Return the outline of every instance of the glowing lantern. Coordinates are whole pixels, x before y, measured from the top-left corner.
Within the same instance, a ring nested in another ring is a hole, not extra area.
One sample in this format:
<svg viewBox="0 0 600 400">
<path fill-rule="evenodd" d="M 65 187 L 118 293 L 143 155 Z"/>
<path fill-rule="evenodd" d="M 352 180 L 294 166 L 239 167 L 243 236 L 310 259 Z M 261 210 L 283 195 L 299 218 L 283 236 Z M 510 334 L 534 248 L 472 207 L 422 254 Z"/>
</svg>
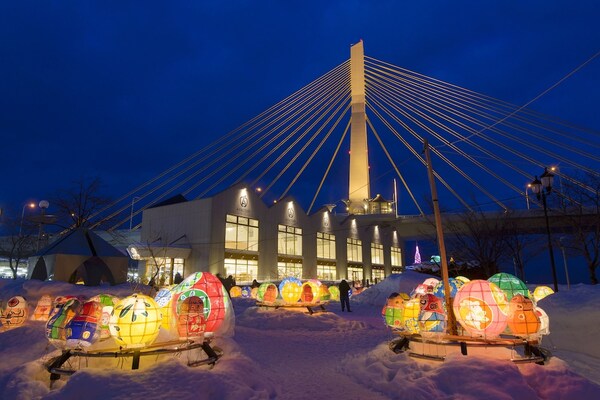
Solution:
<svg viewBox="0 0 600 400">
<path fill-rule="evenodd" d="M 552 294 L 554 294 L 554 292 L 550 287 L 546 286 L 537 286 L 534 291 L 533 293 L 533 297 L 536 303 L 537 302 L 538 302 L 544 298 Z"/>
<path fill-rule="evenodd" d="M 111 337 L 109 327 L 110 315 L 115 305 L 119 302 L 119 298 L 115 296 L 108 294 L 100 294 L 93 297 L 89 300 L 99 302 L 102 308 L 100 320 L 99 332 L 99 336 L 101 340 Z"/>
<path fill-rule="evenodd" d="M 279 291 L 284 302 L 287 303 L 296 303 L 300 298 L 302 290 L 302 282 L 298 278 L 292 277 L 285 277 L 279 285 Z"/>
<path fill-rule="evenodd" d="M 47 321 L 53 306 L 52 298 L 48 295 L 44 295 L 40 297 L 40 298 L 32 315 L 31 319 L 35 321 Z"/>
<path fill-rule="evenodd" d="M 397 328 L 400 328 L 402 323 L 404 310 L 404 300 L 400 294 L 395 292 L 390 294 L 382 310 L 382 316 L 386 324 L 386 325 Z"/>
<path fill-rule="evenodd" d="M 272 303 L 276 301 L 278 294 L 278 289 L 274 284 L 269 282 L 265 282 L 260 285 L 257 290 L 256 299 L 260 302 L 268 303 Z"/>
<path fill-rule="evenodd" d="M 238 286 L 233 286 L 230 290 L 230 294 L 231 298 L 234 298 L 241 297 L 242 293 L 242 289 Z"/>
<path fill-rule="evenodd" d="M 46 327 L 46 336 L 52 344 L 59 348 L 63 348 L 66 346 L 67 332 L 67 325 L 79 312 L 82 305 L 80 300 L 72 296 L 70 298 L 62 297 L 56 299 L 60 301 L 56 303 L 50 314 Z"/>
<path fill-rule="evenodd" d="M 320 300 L 320 285 L 319 285 L 313 281 L 307 281 L 302 284 L 301 294 L 300 301 L 304 303 L 318 303 Z"/>
<path fill-rule="evenodd" d="M 548 335 L 550 334 L 549 325 L 549 317 L 545 311 L 541 308 L 536 306 L 534 310 L 540 321 L 540 328 L 538 333 L 541 335 Z"/>
<path fill-rule="evenodd" d="M 249 298 L 253 297 L 251 295 L 252 288 L 248 286 L 243 286 L 241 290 L 241 297 L 244 298 Z"/>
<path fill-rule="evenodd" d="M 6 307 L 2 312 L 0 319 L 1 325 L 6 329 L 22 326 L 27 319 L 29 312 L 27 302 L 25 298 L 21 296 L 14 296 L 9 299 Z"/>
<path fill-rule="evenodd" d="M 531 297 L 529 290 L 525 284 L 525 283 L 515 276 L 507 273 L 497 273 L 488 279 L 488 281 L 493 283 L 499 287 L 506 295 L 509 302 L 515 294 L 521 294 L 525 297 Z"/>
<path fill-rule="evenodd" d="M 441 281 L 436 278 L 430 277 L 432 278 L 428 278 L 423 281 L 423 285 L 428 286 L 432 286 L 430 287 L 435 288 Z"/>
<path fill-rule="evenodd" d="M 331 299 L 331 295 L 326 285 L 323 284 L 319 286 L 320 290 L 320 301 L 326 302 L 330 300 Z"/>
<path fill-rule="evenodd" d="M 444 299 L 445 297 L 445 291 L 443 281 L 439 281 L 437 285 L 434 288 L 433 294 L 439 298 Z M 450 295 L 453 299 L 455 297 L 457 292 L 459 288 L 463 284 L 458 284 L 456 280 L 453 278 L 449 278 Z"/>
<path fill-rule="evenodd" d="M 328 290 L 330 294 L 330 299 L 332 300 L 339 301 L 340 297 L 339 289 L 337 286 L 333 285 L 331 286 L 329 286 Z"/>
<path fill-rule="evenodd" d="M 137 348 L 144 347 L 152 343 L 158 335 L 160 326 L 162 319 L 159 307 L 151 297 L 141 294 L 134 294 L 119 301 L 112 311 L 109 326 L 111 334 L 116 341 L 125 348 Z"/>
<path fill-rule="evenodd" d="M 400 329 L 408 332 L 414 334 L 418 333 L 419 331 L 418 321 L 420 312 L 420 298 L 412 298 L 409 300 L 404 302 L 404 309 L 402 323 Z"/>
<path fill-rule="evenodd" d="M 200 297 L 192 295 L 193 296 L 187 296 L 183 301 L 179 303 L 179 309 L 177 312 L 178 317 L 176 322 L 178 335 L 180 339 L 184 339 L 203 338 L 206 326 L 206 320 L 204 314 L 204 302 Z M 183 293 L 191 292 L 195 292 L 194 288 Z"/>
<path fill-rule="evenodd" d="M 472 336 L 478 336 L 492 338 L 496 337 L 503 332 L 507 325 L 507 321 L 508 305 L 506 295 L 494 284 L 490 282 L 482 280 L 473 280 L 462 286 L 458 291 L 453 303 L 453 309 L 456 319 L 465 330 Z"/>
<path fill-rule="evenodd" d="M 204 311 L 204 317 L 206 322 L 205 333 L 209 335 L 213 335 L 221 328 L 225 329 L 229 326 L 223 322 L 231 320 L 234 318 L 232 310 L 231 300 L 220 280 L 213 274 L 206 272 L 198 272 L 185 279 L 182 283 L 183 285 L 177 285 L 173 290 L 176 294 L 173 296 L 172 303 L 173 318 L 179 319 L 180 304 L 186 297 L 197 296 L 203 301 Z M 178 292 L 181 287 L 189 288 Z"/>
<path fill-rule="evenodd" d="M 71 348 L 83 348 L 88 347 L 99 339 L 99 326 L 101 319 L 103 307 L 101 303 L 96 301 L 87 301 L 82 306 L 79 311 L 66 325 L 66 347 Z"/>
<path fill-rule="evenodd" d="M 171 302 L 173 294 L 172 288 L 161 288 L 157 293 L 154 298 L 155 302 L 160 307 L 162 318 L 161 326 L 166 330 L 170 330 L 172 313 L 171 310 L 172 309 Z"/>
<path fill-rule="evenodd" d="M 508 318 L 508 326 L 511 333 L 517 336 L 529 336 L 538 333 L 541 325 L 538 315 L 534 312 L 534 304 L 530 299 L 520 294 L 516 294 L 509 302 L 509 306 L 510 310 Z"/>
<path fill-rule="evenodd" d="M 446 319 L 441 299 L 435 295 L 429 294 L 425 294 L 420 297 L 420 309 L 418 321 L 419 323 L 419 330 L 422 336 L 426 337 L 429 336 L 434 336 L 441 333 L 444 333 L 446 328 Z"/>
<path fill-rule="evenodd" d="M 253 287 L 255 288 L 251 288 L 251 298 L 256 299 L 257 299 L 258 295 L 258 289 L 260 288 L 256 287 Z"/>
<path fill-rule="evenodd" d="M 470 279 L 466 277 L 462 276 L 457 276 L 454 278 L 457 282 L 461 282 L 458 284 L 461 286 L 471 281 L 470 280 Z"/>
<path fill-rule="evenodd" d="M 434 278 L 428 278 L 421 284 L 417 285 L 417 286 L 411 293 L 411 297 L 418 297 L 425 294 L 431 294 L 434 292 L 434 288 L 436 287 L 439 282 L 440 281 Z"/>
</svg>

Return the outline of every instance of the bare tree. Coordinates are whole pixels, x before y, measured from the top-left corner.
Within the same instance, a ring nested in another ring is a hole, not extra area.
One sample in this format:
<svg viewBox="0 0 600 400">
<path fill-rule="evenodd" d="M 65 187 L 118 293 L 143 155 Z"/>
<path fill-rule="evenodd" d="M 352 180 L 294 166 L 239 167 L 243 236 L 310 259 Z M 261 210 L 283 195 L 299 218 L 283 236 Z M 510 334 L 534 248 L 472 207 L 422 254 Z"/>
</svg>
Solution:
<svg viewBox="0 0 600 400">
<path fill-rule="evenodd" d="M 0 239 L 0 256 L 7 258 L 14 280 L 18 275 L 18 269 L 22 261 L 30 256 L 35 252 L 37 239 L 33 233 L 34 227 L 27 220 L 23 226 L 17 217 L 12 218 L 8 216 L 4 216 L 2 221 L 9 234 Z"/>
<path fill-rule="evenodd" d="M 72 229 L 82 227 L 98 226 L 100 217 L 96 218 L 101 211 L 107 206 L 111 204 L 111 199 L 100 194 L 102 187 L 101 182 L 99 178 L 94 178 L 90 180 L 84 178 L 80 178 L 69 188 L 59 190 L 51 202 L 56 210 L 57 224 L 65 229 Z M 107 221 L 100 221 L 102 223 Z"/>
</svg>

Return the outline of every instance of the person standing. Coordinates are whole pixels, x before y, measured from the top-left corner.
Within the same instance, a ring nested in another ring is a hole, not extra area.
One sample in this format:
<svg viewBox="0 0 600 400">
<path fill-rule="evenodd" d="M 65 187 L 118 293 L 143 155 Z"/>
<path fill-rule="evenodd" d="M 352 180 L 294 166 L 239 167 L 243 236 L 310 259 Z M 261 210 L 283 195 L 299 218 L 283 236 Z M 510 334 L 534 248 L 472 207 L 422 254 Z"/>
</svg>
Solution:
<svg viewBox="0 0 600 400">
<path fill-rule="evenodd" d="M 351 312 L 350 307 L 349 297 L 350 286 L 346 280 L 342 280 L 339 285 L 340 300 L 342 312 L 344 312 L 346 308 L 348 312 Z"/>
</svg>

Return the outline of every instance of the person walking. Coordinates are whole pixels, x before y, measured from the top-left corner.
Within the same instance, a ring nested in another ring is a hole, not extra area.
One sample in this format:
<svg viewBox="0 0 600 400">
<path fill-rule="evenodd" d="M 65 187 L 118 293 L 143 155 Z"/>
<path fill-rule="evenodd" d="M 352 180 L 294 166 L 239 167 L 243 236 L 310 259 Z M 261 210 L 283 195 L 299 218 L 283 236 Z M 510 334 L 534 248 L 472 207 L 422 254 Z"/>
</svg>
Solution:
<svg viewBox="0 0 600 400">
<path fill-rule="evenodd" d="M 350 307 L 349 296 L 350 286 L 346 280 L 342 280 L 339 285 L 340 300 L 342 312 L 344 312 L 346 307 L 348 312 L 351 312 Z"/>
</svg>

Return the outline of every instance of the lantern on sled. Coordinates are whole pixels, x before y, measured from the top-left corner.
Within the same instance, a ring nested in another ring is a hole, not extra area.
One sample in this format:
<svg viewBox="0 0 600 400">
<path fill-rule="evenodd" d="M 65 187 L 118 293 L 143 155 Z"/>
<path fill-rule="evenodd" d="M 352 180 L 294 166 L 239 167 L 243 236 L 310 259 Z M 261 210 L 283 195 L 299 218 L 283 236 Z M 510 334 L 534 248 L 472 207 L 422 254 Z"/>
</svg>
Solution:
<svg viewBox="0 0 600 400">
<path fill-rule="evenodd" d="M 463 284 L 458 282 L 457 280 L 453 278 L 449 278 L 450 296 L 452 298 L 456 297 L 456 294 L 458 290 Z M 433 294 L 439 298 L 443 300 L 445 299 L 445 289 L 443 281 L 439 281 L 435 287 L 434 286 Z"/>
<path fill-rule="evenodd" d="M 243 286 L 241 290 L 241 297 L 244 298 L 249 298 L 253 297 L 251 295 L 252 288 L 249 286 Z"/>
<path fill-rule="evenodd" d="M 462 286 L 458 291 L 453 303 L 453 309 L 456 319 L 459 323 L 471 336 L 480 337 L 494 338 L 504 331 L 507 325 L 508 303 L 505 294 L 494 284 L 490 282 L 482 280 L 473 280 Z"/>
<path fill-rule="evenodd" d="M 541 324 L 538 316 L 534 310 L 534 304 L 531 300 L 520 294 L 516 294 L 509 302 L 508 326 L 511 334 L 518 336 L 527 337 L 537 334 L 540 329 Z"/>
<path fill-rule="evenodd" d="M 546 286 L 537 286 L 534 291 L 533 294 L 533 299 L 534 299 L 536 303 L 543 299 L 544 298 L 552 294 L 554 294 L 554 292 L 550 287 Z"/>
<path fill-rule="evenodd" d="M 99 339 L 99 328 L 101 321 L 103 307 L 101 303 L 96 301 L 91 300 L 83 303 L 78 312 L 66 325 L 66 348 L 84 348 L 88 347 L 94 343 Z"/>
<path fill-rule="evenodd" d="M 402 323 L 404 311 L 404 300 L 402 296 L 398 293 L 394 292 L 389 295 L 385 304 L 382 310 L 382 316 L 386 324 L 387 325 L 394 328 L 400 328 Z"/>
<path fill-rule="evenodd" d="M 118 344 L 126 348 L 141 348 L 153 343 L 158 335 L 160 326 L 162 319 L 159 307 L 151 297 L 141 294 L 134 294 L 119 301 L 112 311 L 109 326 L 111 334 Z"/>
<path fill-rule="evenodd" d="M 53 303 L 52 299 L 50 295 L 41 296 L 31 317 L 31 320 L 38 321 L 47 321 L 49 317 L 51 311 L 53 307 Z"/>
<path fill-rule="evenodd" d="M 404 308 L 401 325 L 399 329 L 402 331 L 405 331 L 409 333 L 414 334 L 418 333 L 419 331 L 418 321 L 420 312 L 420 298 L 412 298 L 409 300 L 404 302 Z"/>
<path fill-rule="evenodd" d="M 99 336 L 100 340 L 107 339 L 111 337 L 110 333 L 109 326 L 110 315 L 115 305 L 119 302 L 119 298 L 115 296 L 108 294 L 100 294 L 90 298 L 90 301 L 94 301 L 99 302 L 102 308 L 100 320 L 99 325 Z"/>
<path fill-rule="evenodd" d="M 14 296 L 9 299 L 6 307 L 2 312 L 0 319 L 0 324 L 6 329 L 22 326 L 28 318 L 29 312 L 27 302 L 25 298 L 21 296 Z"/>
<path fill-rule="evenodd" d="M 276 301 L 278 294 L 278 289 L 274 284 L 269 282 L 265 282 L 258 287 L 256 297 L 257 301 L 269 304 L 269 303 L 273 303 Z"/>
<path fill-rule="evenodd" d="M 177 319 L 174 322 L 177 328 L 177 332 L 180 339 L 203 339 L 206 326 L 205 310 L 203 298 L 207 300 L 206 293 L 198 289 L 190 289 L 180 294 L 177 294 L 173 306 L 178 308 L 173 312 L 173 316 Z"/>
<path fill-rule="evenodd" d="M 297 303 L 301 296 L 302 290 L 302 284 L 301 280 L 295 277 L 285 277 L 279 285 L 279 291 L 284 302 L 287 303 Z"/>
<path fill-rule="evenodd" d="M 230 290 L 230 297 L 233 298 L 241 297 L 242 295 L 242 291 L 241 287 L 237 286 L 233 286 Z"/>
<path fill-rule="evenodd" d="M 161 311 L 162 319 L 161 325 L 164 329 L 169 330 L 171 326 L 172 307 L 171 302 L 173 295 L 172 288 L 161 288 L 157 293 L 154 298 L 155 302 L 159 306 Z"/>
<path fill-rule="evenodd" d="M 82 306 L 81 301 L 75 297 L 71 296 L 70 298 L 64 297 L 58 297 L 53 309 L 50 314 L 46 327 L 46 336 L 51 343 L 56 347 L 63 350 L 66 346 L 67 332 L 67 326 L 72 319 L 78 314 Z"/>
<path fill-rule="evenodd" d="M 529 290 L 524 282 L 515 276 L 507 273 L 497 273 L 488 279 L 489 282 L 493 283 L 501 289 L 506 295 L 508 302 L 512 299 L 514 295 L 519 294 L 523 295 L 525 297 L 531 297 Z"/>
<path fill-rule="evenodd" d="M 320 302 L 320 288 L 321 284 L 317 281 L 312 280 L 303 283 L 301 291 L 300 301 L 304 303 L 308 303 L 312 304 Z"/>
<path fill-rule="evenodd" d="M 322 284 L 319 286 L 320 290 L 320 301 L 327 302 L 330 300 L 331 300 L 331 295 L 327 286 L 323 284 Z"/>
<path fill-rule="evenodd" d="M 439 297 L 431 294 L 427 294 L 420 297 L 419 326 L 419 331 L 423 337 L 432 337 L 444 333 L 446 328 L 446 318 L 442 301 Z"/>
<path fill-rule="evenodd" d="M 333 285 L 328 288 L 330 295 L 330 299 L 335 301 L 339 301 L 340 299 L 340 294 L 339 289 L 337 286 Z"/>
</svg>

